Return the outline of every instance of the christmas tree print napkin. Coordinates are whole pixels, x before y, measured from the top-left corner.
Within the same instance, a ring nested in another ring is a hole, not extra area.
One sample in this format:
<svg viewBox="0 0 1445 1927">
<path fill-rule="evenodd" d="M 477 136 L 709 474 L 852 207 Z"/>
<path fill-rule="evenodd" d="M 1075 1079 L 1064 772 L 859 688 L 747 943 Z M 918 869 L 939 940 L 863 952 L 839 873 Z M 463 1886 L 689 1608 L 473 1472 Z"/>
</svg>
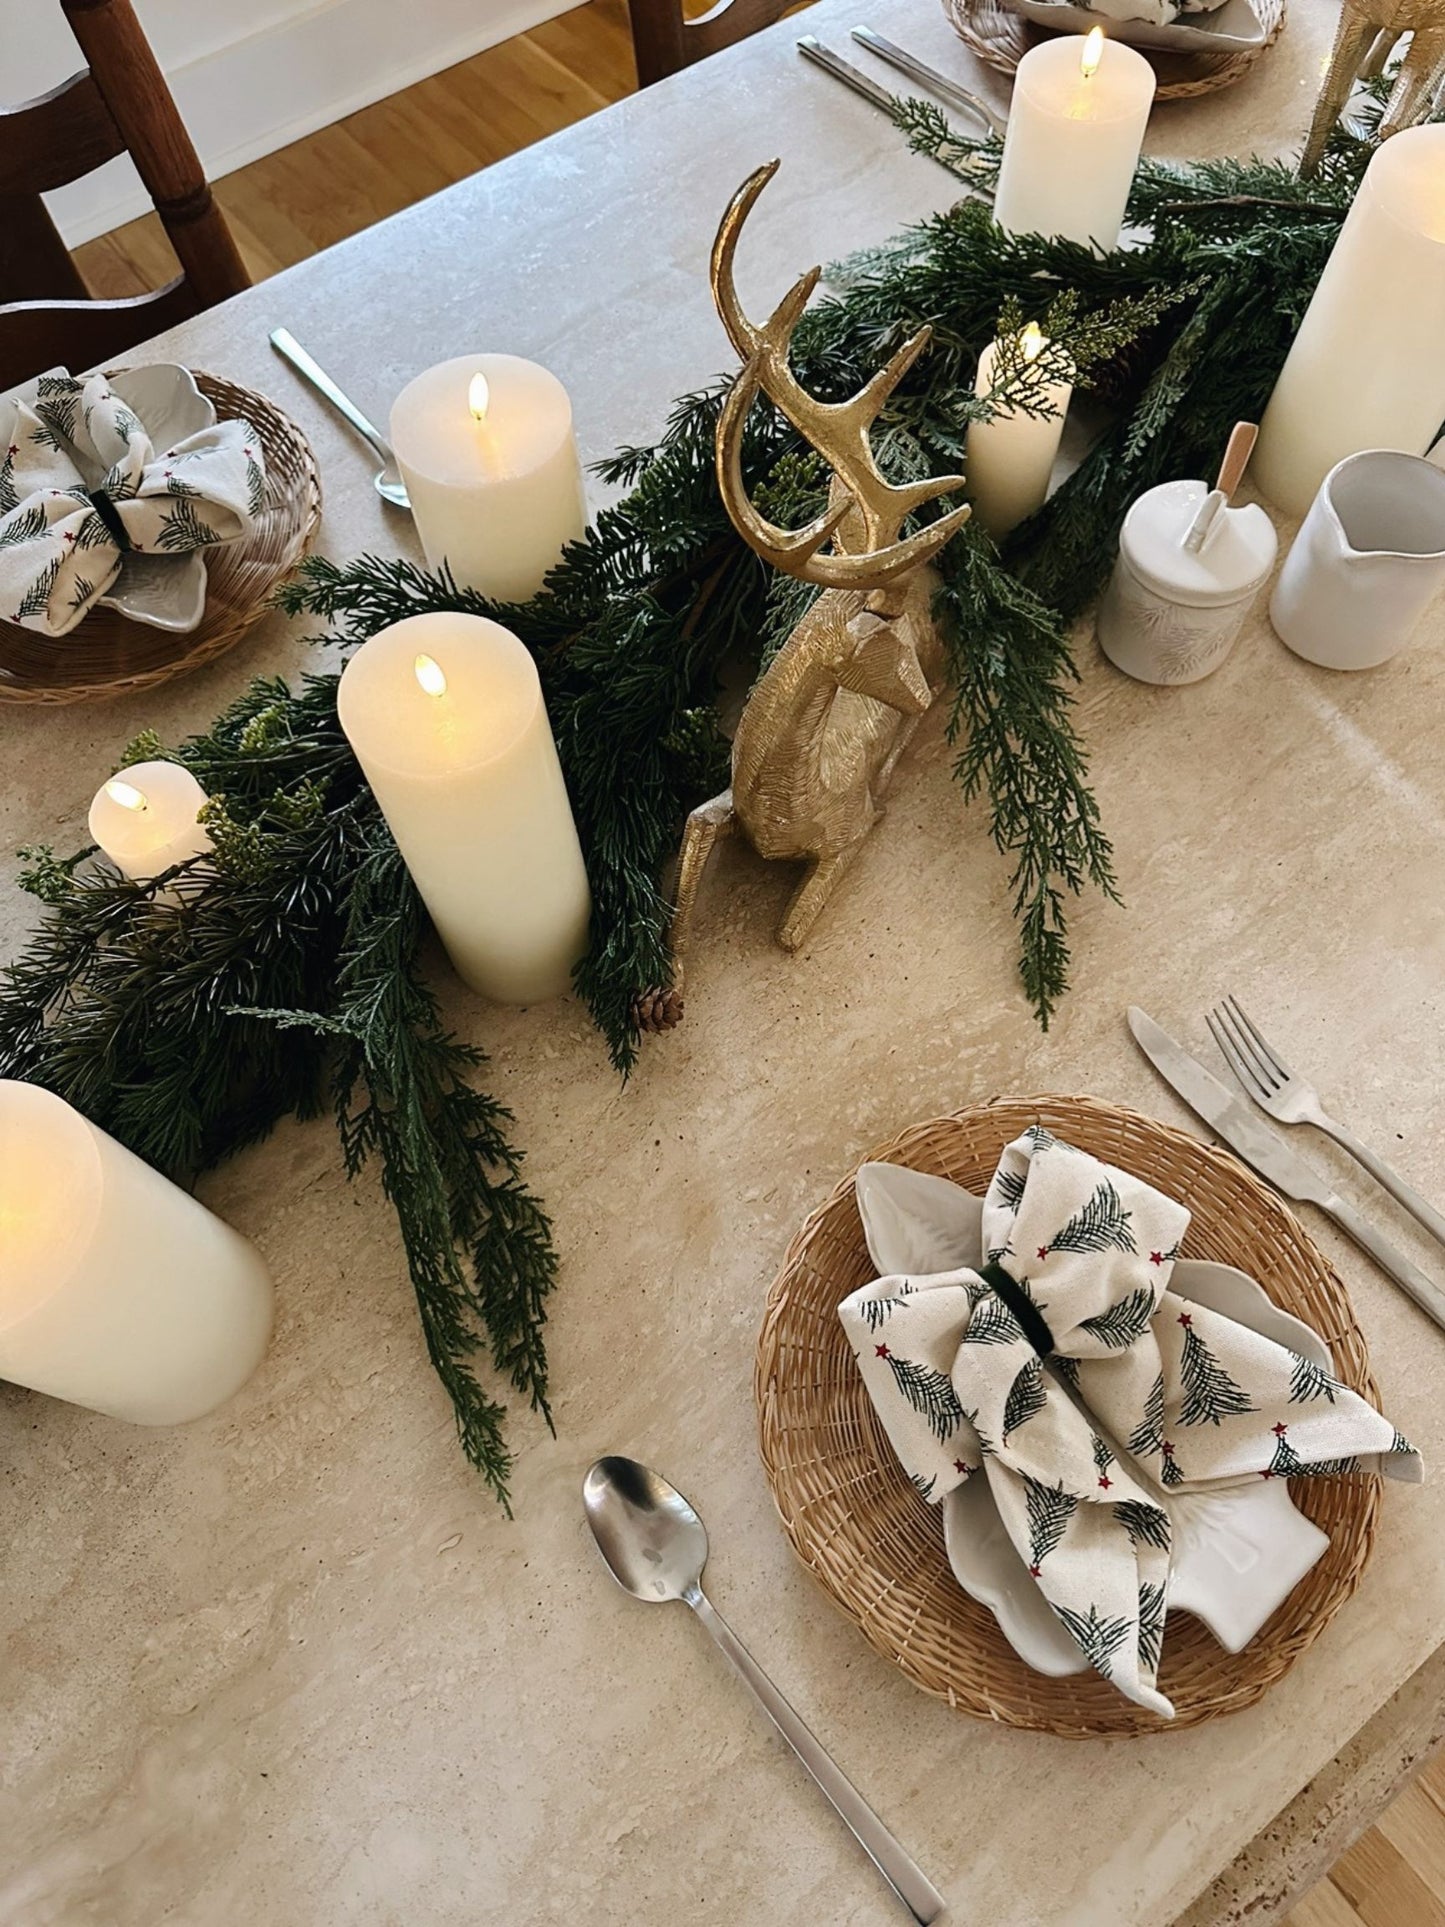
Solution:
<svg viewBox="0 0 1445 1927">
<path fill-rule="evenodd" d="M 154 449 L 142 423 L 99 374 L 82 380 L 51 374 L 0 403 L 0 617 L 54 637 L 72 630 L 113 583 L 128 553 L 176 555 L 232 541 L 248 532 L 264 501 L 264 458 L 251 430 L 243 422 L 221 421 L 161 452 Z"/>
<path fill-rule="evenodd" d="M 1174 1710 L 1156 1686 L 1172 1562 L 1169 1489 L 1222 1487 L 1262 1478 L 1339 1473 L 1365 1464 L 1414 1481 L 1422 1476 L 1418 1454 L 1383 1416 L 1320 1367 L 1227 1317 L 1172 1294 L 1168 1283 L 1190 1213 L 1145 1183 L 1033 1127 L 1005 1149 L 984 1201 L 982 1262 L 924 1275 L 880 1278 L 849 1296 L 838 1309 L 868 1391 L 901 1462 L 924 1497 L 935 1503 L 973 1476 L 986 1477 L 1007 1531 L 1049 1605 L 1088 1661 L 1130 1699 L 1167 1718 Z"/>
</svg>

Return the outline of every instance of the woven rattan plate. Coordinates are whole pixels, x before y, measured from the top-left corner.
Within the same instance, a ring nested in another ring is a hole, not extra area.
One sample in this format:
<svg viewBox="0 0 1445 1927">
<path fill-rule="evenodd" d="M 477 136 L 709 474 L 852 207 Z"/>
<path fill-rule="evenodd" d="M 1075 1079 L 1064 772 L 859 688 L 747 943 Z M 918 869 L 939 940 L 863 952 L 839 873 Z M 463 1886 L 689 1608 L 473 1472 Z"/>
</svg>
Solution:
<svg viewBox="0 0 1445 1927">
<path fill-rule="evenodd" d="M 265 454 L 267 475 L 265 507 L 248 537 L 209 553 L 206 605 L 200 626 L 182 636 L 135 623 L 108 609 L 96 609 L 68 635 L 55 639 L 0 620 L 0 702 L 63 704 L 140 692 L 214 660 L 231 648 L 266 611 L 272 592 L 308 550 L 321 518 L 321 485 L 312 452 L 302 430 L 263 395 L 196 371 L 197 386 L 214 404 L 218 417 L 249 422 Z"/>
<path fill-rule="evenodd" d="M 1196 98 L 1230 86 L 1243 77 L 1276 41 L 1284 23 L 1286 0 L 1250 0 L 1265 32 L 1261 44 L 1223 54 L 1197 53 L 1164 53 L 1149 49 L 1139 49 L 1154 67 L 1158 78 L 1157 101 Z M 943 0 L 945 14 L 967 47 L 985 63 L 1011 76 L 1028 47 L 1054 36 L 1009 9 L 1003 0 Z"/>
<path fill-rule="evenodd" d="M 1330 1548 L 1243 1653 L 1228 1655 L 1190 1614 L 1168 1620 L 1160 1680 L 1178 1715 L 1167 1723 L 1136 1707 L 1092 1672 L 1053 1680 L 1031 1671 L 1008 1645 L 989 1612 L 963 1594 L 946 1563 L 940 1510 L 924 1503 L 899 1467 L 868 1399 L 835 1311 L 840 1299 L 872 1277 L 850 1175 L 801 1228 L 770 1294 L 755 1365 L 762 1457 L 775 1502 L 793 1547 L 837 1605 L 917 1686 L 974 1716 L 1073 1738 L 1180 1731 L 1256 1703 L 1317 1637 L 1358 1584 L 1373 1543 L 1381 1482 L 1377 1475 L 1292 1481 L 1292 1500 L 1330 1537 Z M 1007 1098 L 915 1126 L 871 1154 L 985 1191 L 1003 1146 L 1034 1121 L 1110 1163 L 1126 1168 L 1187 1205 L 1193 1214 L 1183 1255 L 1232 1264 L 1252 1274 L 1276 1302 L 1311 1325 L 1328 1342 L 1338 1377 L 1376 1403 L 1366 1348 L 1344 1285 L 1281 1201 L 1231 1157 L 1140 1114 L 1082 1097 Z"/>
</svg>

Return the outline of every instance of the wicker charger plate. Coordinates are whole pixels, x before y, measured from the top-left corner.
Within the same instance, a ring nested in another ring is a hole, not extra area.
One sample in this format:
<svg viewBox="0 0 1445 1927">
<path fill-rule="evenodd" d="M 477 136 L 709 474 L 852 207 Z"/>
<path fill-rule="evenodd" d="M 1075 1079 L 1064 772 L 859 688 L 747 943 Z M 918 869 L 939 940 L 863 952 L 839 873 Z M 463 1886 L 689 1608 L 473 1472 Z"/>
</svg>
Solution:
<svg viewBox="0 0 1445 1927">
<path fill-rule="evenodd" d="M 228 651 L 266 611 L 271 594 L 308 550 L 320 522 L 322 497 L 319 476 L 310 446 L 299 427 L 263 395 L 196 370 L 196 384 L 215 406 L 218 419 L 240 419 L 252 427 L 266 456 L 266 504 L 248 537 L 207 553 L 208 583 L 204 614 L 198 628 L 182 636 L 130 621 L 109 609 L 96 609 L 65 637 L 52 638 L 0 620 L 0 702 L 62 704 L 135 693 L 207 664 Z"/>
<path fill-rule="evenodd" d="M 940 1509 L 923 1502 L 898 1464 L 866 1393 L 835 1310 L 842 1298 L 872 1277 L 850 1174 L 802 1226 L 770 1294 L 755 1363 L 763 1461 L 775 1502 L 795 1551 L 872 1645 L 922 1689 L 977 1717 L 1072 1738 L 1180 1731 L 1254 1704 L 1312 1642 L 1357 1586 L 1373 1543 L 1381 1486 L 1379 1475 L 1293 1481 L 1290 1497 L 1330 1537 L 1330 1548 L 1243 1653 L 1228 1655 L 1191 1614 L 1168 1619 L 1159 1684 L 1177 1708 L 1170 1723 L 1131 1704 L 1094 1672 L 1051 1679 L 1030 1670 L 1007 1643 L 989 1611 L 962 1593 L 946 1562 Z M 951 1179 L 981 1195 L 1005 1145 L 1035 1121 L 1098 1157 L 1142 1176 L 1192 1210 L 1184 1256 L 1233 1264 L 1254 1276 L 1277 1303 L 1309 1323 L 1328 1343 L 1338 1377 L 1377 1403 L 1364 1341 L 1342 1282 L 1278 1198 L 1229 1156 L 1142 1115 L 1086 1097 L 1006 1098 L 915 1126 L 871 1155 Z"/>
<path fill-rule="evenodd" d="M 1144 48 L 1138 49 L 1154 67 L 1158 78 L 1157 101 L 1196 98 L 1229 86 L 1243 77 L 1276 40 L 1284 24 L 1286 0 L 1250 0 L 1265 32 L 1259 45 L 1223 54 L 1193 53 L 1166 53 Z M 944 10 L 955 31 L 974 54 L 993 68 L 1011 75 L 1029 47 L 1053 36 L 1013 11 L 1000 0 L 943 0 Z"/>
</svg>

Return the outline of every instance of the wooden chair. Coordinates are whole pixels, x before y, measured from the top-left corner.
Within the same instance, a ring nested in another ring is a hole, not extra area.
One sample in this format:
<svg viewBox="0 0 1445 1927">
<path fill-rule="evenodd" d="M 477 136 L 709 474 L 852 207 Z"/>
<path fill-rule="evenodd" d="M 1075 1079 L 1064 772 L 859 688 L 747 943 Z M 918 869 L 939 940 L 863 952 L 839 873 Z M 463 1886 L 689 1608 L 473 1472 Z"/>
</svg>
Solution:
<svg viewBox="0 0 1445 1927">
<path fill-rule="evenodd" d="M 0 111 L 0 304 L 0 392 L 58 362 L 78 371 L 110 357 L 249 286 L 249 278 L 130 0 L 59 0 L 89 67 L 42 97 Z M 128 151 L 157 210 L 183 272 L 154 293 L 123 300 L 93 301 L 40 196 Z"/>
<path fill-rule="evenodd" d="M 628 0 L 639 88 L 646 87 L 774 23 L 798 4 L 798 0 L 723 0 L 700 18 L 687 19 L 680 0 Z"/>
</svg>

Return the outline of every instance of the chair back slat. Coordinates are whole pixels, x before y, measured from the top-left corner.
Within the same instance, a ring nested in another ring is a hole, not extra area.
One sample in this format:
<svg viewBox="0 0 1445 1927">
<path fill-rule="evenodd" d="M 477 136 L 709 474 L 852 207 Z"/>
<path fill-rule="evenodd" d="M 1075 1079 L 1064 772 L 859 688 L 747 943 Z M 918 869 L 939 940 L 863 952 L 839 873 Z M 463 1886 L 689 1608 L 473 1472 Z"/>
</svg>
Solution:
<svg viewBox="0 0 1445 1927">
<path fill-rule="evenodd" d="M 628 0 L 639 86 L 647 86 L 744 39 L 781 18 L 797 4 L 797 0 L 722 0 L 706 14 L 695 20 L 686 19 L 680 0 Z"/>
<path fill-rule="evenodd" d="M 76 180 L 125 152 L 125 143 L 91 73 L 83 70 L 44 95 L 14 107 L 0 106 L 0 196 L 43 194 Z"/>
<path fill-rule="evenodd" d="M 79 369 L 123 353 L 137 342 L 249 287 L 248 274 L 130 0 L 58 0 L 88 63 L 87 71 L 44 96 L 0 113 L 0 224 L 0 341 L 0 390 L 58 363 Z M 156 209 L 182 271 L 180 278 L 152 294 L 119 301 L 93 302 L 37 196 L 128 150 Z"/>
<path fill-rule="evenodd" d="M 27 376 L 16 375 L 13 384 L 58 364 L 76 370 L 103 364 L 124 355 L 136 342 L 180 324 L 198 310 L 184 279 L 179 277 L 160 290 L 126 299 L 23 302 L 0 306 L 0 386 L 6 385 L 5 371 L 10 368 L 27 370 Z"/>
</svg>

